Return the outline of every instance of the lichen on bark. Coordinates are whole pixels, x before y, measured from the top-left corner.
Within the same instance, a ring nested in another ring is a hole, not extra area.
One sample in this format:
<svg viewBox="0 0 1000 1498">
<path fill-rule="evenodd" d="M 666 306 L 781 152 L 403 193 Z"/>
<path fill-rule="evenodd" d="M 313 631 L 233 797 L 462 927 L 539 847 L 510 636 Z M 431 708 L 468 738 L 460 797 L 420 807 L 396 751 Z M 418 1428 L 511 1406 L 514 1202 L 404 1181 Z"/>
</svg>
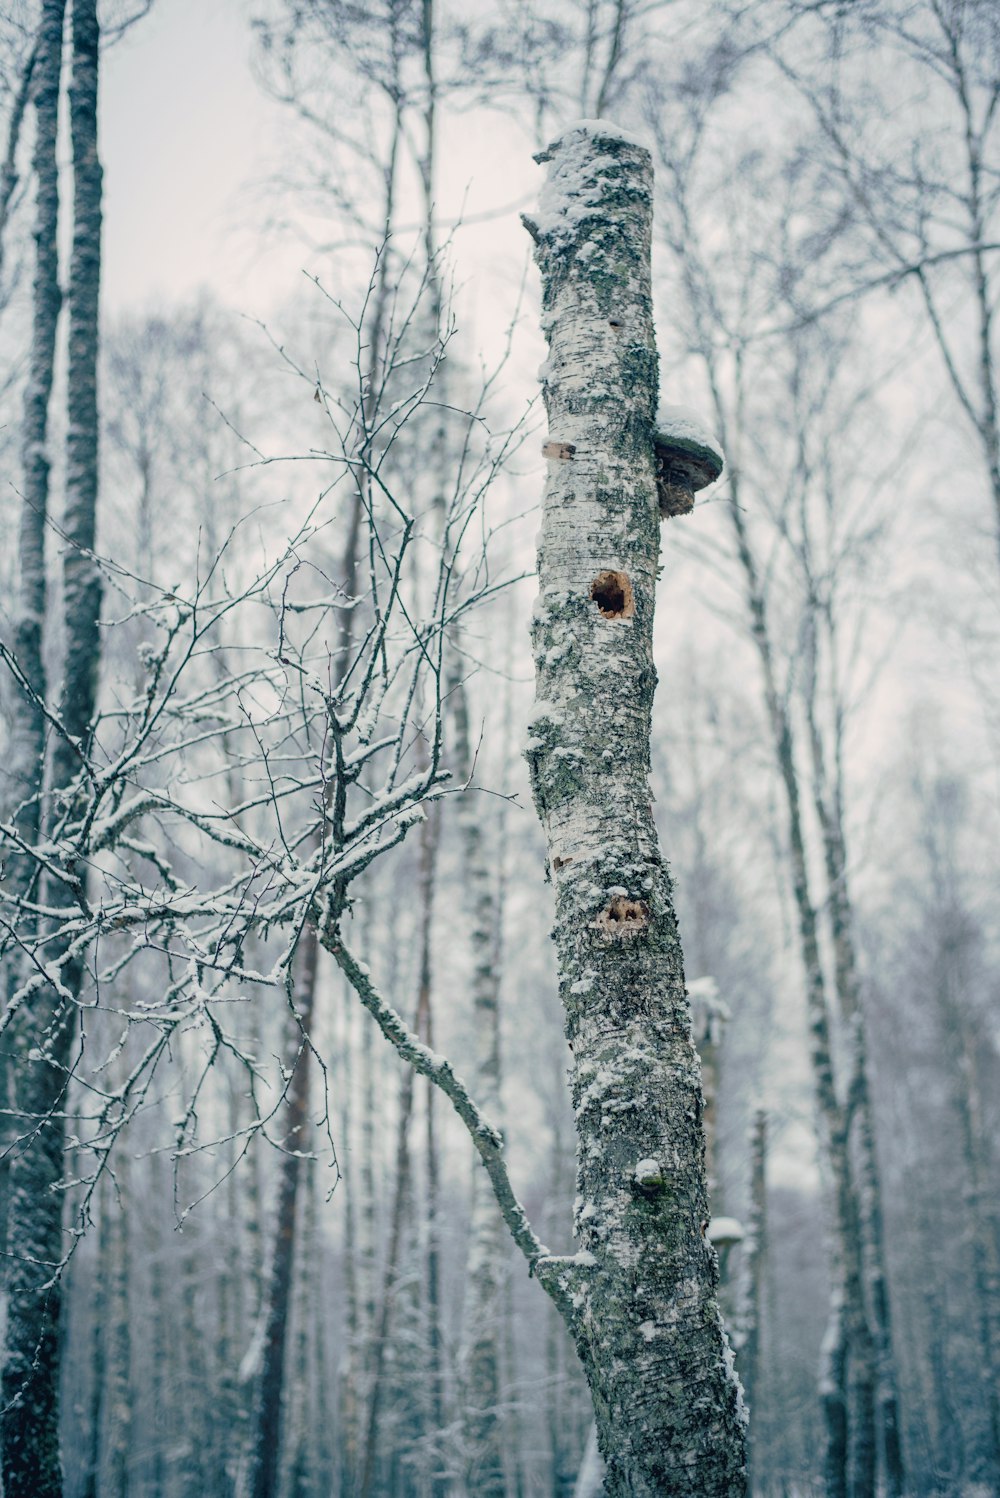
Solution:
<svg viewBox="0 0 1000 1498">
<path fill-rule="evenodd" d="M 566 1281 L 576 1308 L 575 1339 L 592 1389 L 609 1494 L 735 1495 L 744 1492 L 745 1417 L 716 1299 L 717 1267 L 702 1230 L 708 1219 L 700 1073 L 694 1049 L 671 885 L 653 821 L 649 778 L 651 711 L 656 680 L 651 641 L 660 534 L 652 444 L 658 393 L 650 276 L 652 170 L 649 152 L 609 124 L 590 121 L 571 128 L 539 158 L 549 167 L 541 208 L 529 222 L 543 284 L 543 327 L 549 342 L 544 394 L 549 421 L 548 471 L 538 552 L 539 595 L 532 624 L 537 694 L 527 755 L 556 894 L 555 935 L 567 1034 L 573 1056 L 572 1087 L 578 1140 L 577 1257 Z M 629 610 L 595 607 L 594 579 L 614 574 Z M 559 457 L 553 444 L 572 448 L 572 462 Z"/>
</svg>

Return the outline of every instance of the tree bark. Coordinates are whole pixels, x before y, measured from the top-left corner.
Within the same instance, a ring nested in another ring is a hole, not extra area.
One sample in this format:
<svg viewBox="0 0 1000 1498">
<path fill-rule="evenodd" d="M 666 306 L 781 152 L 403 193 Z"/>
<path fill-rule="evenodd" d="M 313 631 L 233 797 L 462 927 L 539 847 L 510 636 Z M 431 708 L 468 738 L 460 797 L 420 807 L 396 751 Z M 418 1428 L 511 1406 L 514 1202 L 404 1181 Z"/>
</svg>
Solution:
<svg viewBox="0 0 1000 1498">
<path fill-rule="evenodd" d="M 275 1226 L 263 1303 L 262 1361 L 254 1392 L 254 1410 L 251 1423 L 252 1443 L 248 1457 L 245 1487 L 248 1498 L 273 1498 L 278 1489 L 282 1438 L 282 1398 L 285 1382 L 285 1368 L 290 1350 L 289 1326 L 296 1231 L 296 1213 L 308 1124 L 311 1063 L 311 1036 L 316 989 L 319 944 L 314 922 L 305 923 L 297 952 L 294 997 L 297 1051 L 287 1092 L 285 1150 L 281 1158 L 274 1216 Z"/>
<path fill-rule="evenodd" d="M 425 1213 L 426 1255 L 427 1385 L 427 1417 L 433 1436 L 430 1448 L 430 1487 L 433 1498 L 443 1498 L 448 1484 L 440 1471 L 440 1459 L 435 1448 L 444 1426 L 443 1359 L 441 1321 L 439 1214 L 440 1184 L 435 1109 L 435 1088 L 428 1081 L 425 1092 L 426 1204 Z M 440 807 L 434 804 L 421 828 L 419 885 L 421 917 L 419 988 L 415 1028 L 418 1037 L 430 1050 L 434 1049 L 433 1003 L 433 933 L 434 903 L 440 840 Z"/>
<path fill-rule="evenodd" d="M 55 944 L 46 955 L 60 973 L 60 985 L 37 990 L 15 1044 L 24 1049 L 17 1085 L 17 1110 L 31 1127 L 11 1166 L 9 1313 L 2 1380 L 3 1402 L 11 1407 L 3 1425 L 2 1467 L 6 1498 L 60 1498 L 62 1491 L 58 1388 L 61 1357 L 58 1324 L 61 1297 L 60 1270 L 65 1254 L 62 1226 L 63 1193 L 57 1189 L 63 1173 L 64 1124 L 59 1112 L 69 1076 L 76 1001 L 84 980 L 83 962 Z M 98 429 L 97 376 L 102 174 L 97 151 L 97 112 L 100 33 L 95 0 L 74 0 L 72 15 L 72 75 L 70 89 L 70 127 L 74 180 L 74 224 L 70 267 L 67 470 L 62 581 L 65 653 L 59 711 L 63 730 L 53 745 L 52 789 L 62 795 L 55 818 L 71 820 L 80 807 L 72 789 L 93 725 L 99 655 L 100 580 L 93 553 L 98 489 Z M 58 63 L 40 59 L 46 83 L 46 130 L 54 125 L 51 111 L 58 109 Z M 55 6 L 47 6 L 43 16 L 55 48 L 60 28 Z M 51 905 L 63 898 L 63 884 L 46 897 Z M 72 869 L 82 894 L 86 871 Z M 52 181 L 45 186 L 51 206 L 55 203 Z M 44 564 L 36 550 L 33 565 Z"/>
<path fill-rule="evenodd" d="M 787 807 L 789 856 L 806 988 L 806 1002 L 820 1160 L 828 1176 L 828 1257 L 830 1268 L 830 1298 L 828 1322 L 821 1347 L 818 1385 L 824 1435 L 821 1463 L 826 1498 L 847 1498 L 851 1463 L 854 1467 L 852 1498 L 873 1494 L 875 1480 L 873 1351 L 863 1306 L 860 1224 L 849 1156 L 849 1119 L 836 1091 L 827 989 L 820 952 L 819 924 L 811 893 L 794 738 L 788 708 L 778 691 L 764 594 L 739 501 L 738 475 L 732 476 L 730 513 L 739 563 L 744 573 L 752 639 L 761 662 L 766 710 Z M 852 1450 L 851 1423 L 856 1431 Z"/>
<path fill-rule="evenodd" d="M 502 1324 L 503 1265 L 506 1242 L 505 1231 L 485 1169 L 477 1159 L 474 1167 L 464 1322 L 468 1329 L 464 1358 L 464 1429 L 466 1474 L 469 1490 L 486 1498 L 506 1498 L 503 1431 L 500 1416 L 501 1389 L 500 1336 Z M 476 1043 L 475 1096 L 487 1116 L 497 1124 L 502 1117 L 499 1006 L 498 910 L 491 878 L 491 864 L 482 821 L 472 793 L 465 794 L 459 812 L 463 849 L 463 867 L 471 910 L 472 1002 Z M 468 695 L 461 680 L 454 690 L 458 771 L 467 782 L 473 771 Z"/>
<path fill-rule="evenodd" d="M 574 126 L 541 157 L 550 167 L 533 233 L 543 284 L 543 323 L 550 349 L 545 386 L 549 466 L 538 555 L 539 592 L 533 626 L 537 695 L 527 756 L 556 892 L 555 936 L 568 1037 L 573 1055 L 572 1089 L 577 1121 L 579 1209 L 574 1224 L 584 1252 L 571 1262 L 578 1348 L 592 1389 L 609 1495 L 734 1495 L 744 1490 L 745 1418 L 716 1299 L 717 1265 L 704 1235 L 708 1220 L 699 1068 L 694 1050 L 670 882 L 657 839 L 650 801 L 650 736 L 653 689 L 652 626 L 659 543 L 652 440 L 657 391 L 649 264 L 653 171 L 648 153 L 608 125 Z"/>
<path fill-rule="evenodd" d="M 35 260 L 32 290 L 32 327 L 28 377 L 24 395 L 21 432 L 22 495 L 18 540 L 18 592 L 14 614 L 13 647 L 27 689 L 18 690 L 13 708 L 3 804 L 21 842 L 30 848 L 37 842 L 42 816 L 46 726 L 41 704 L 47 694 L 43 636 L 47 602 L 45 543 L 49 502 L 48 424 L 61 296 L 58 274 L 58 169 L 56 157 L 65 0 L 44 0 L 31 71 L 35 126 L 32 166 L 36 182 L 34 226 Z M 15 1110 L 15 1076 L 25 1051 L 31 1047 L 29 1016 L 23 1024 L 15 1023 L 2 1057 L 3 1105 Z M 25 898 L 37 874 L 32 859 L 14 849 L 5 849 L 4 880 L 9 899 Z M 17 1131 L 12 1118 L 4 1118 L 0 1168 L 0 1227 L 6 1249 L 11 1143 Z M 21 982 L 22 967 L 12 933 L 4 932 L 0 951 L 5 959 L 1 999 L 5 1010 Z M 27 912 L 18 923 L 18 935 L 27 945 L 36 927 L 34 916 Z M 4 1404 L 12 1392 L 6 1387 Z"/>
<path fill-rule="evenodd" d="M 767 1149 L 767 1116 L 762 1110 L 754 1115 L 750 1144 L 751 1165 L 750 1204 L 746 1238 L 744 1242 L 746 1296 L 742 1343 L 737 1361 L 751 1415 L 756 1416 L 756 1402 L 761 1384 L 760 1373 L 761 1322 L 764 1299 L 767 1240 L 766 1163 Z M 754 1429 L 752 1425 L 749 1447 L 750 1493 L 754 1492 Z M 763 1475 L 758 1465 L 757 1476 L 760 1480 Z"/>
<path fill-rule="evenodd" d="M 805 690 L 813 784 L 813 799 L 822 840 L 828 895 L 828 913 L 834 963 L 834 979 L 841 1017 L 847 1029 L 848 1079 L 847 1089 L 848 1127 L 856 1142 L 854 1169 L 863 1247 L 863 1295 L 870 1314 L 875 1363 L 876 1413 L 887 1498 L 900 1498 L 906 1482 L 902 1448 L 896 1363 L 893 1349 L 880 1168 L 877 1158 L 874 1109 L 869 1078 L 866 1019 L 854 930 L 854 915 L 850 893 L 840 749 L 842 709 L 834 673 L 832 691 L 836 730 L 832 776 L 828 771 L 826 754 L 816 711 L 818 636 L 819 620 L 814 609 L 806 655 Z M 825 612 L 830 655 L 837 647 L 832 607 Z"/>
<path fill-rule="evenodd" d="M 129 1244 L 127 1202 L 128 1168 L 124 1152 L 117 1169 L 118 1193 L 108 1201 L 106 1273 L 109 1281 L 109 1323 L 107 1327 L 106 1454 L 106 1475 L 100 1498 L 128 1498 L 132 1439 L 131 1330 L 129 1299 Z"/>
</svg>

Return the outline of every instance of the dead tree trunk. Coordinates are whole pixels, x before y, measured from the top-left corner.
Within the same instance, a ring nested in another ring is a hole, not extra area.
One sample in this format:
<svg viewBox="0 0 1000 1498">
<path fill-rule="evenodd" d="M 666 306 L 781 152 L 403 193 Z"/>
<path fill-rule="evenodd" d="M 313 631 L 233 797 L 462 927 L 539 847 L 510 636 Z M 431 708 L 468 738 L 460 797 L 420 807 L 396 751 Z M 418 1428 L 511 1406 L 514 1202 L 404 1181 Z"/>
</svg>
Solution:
<svg viewBox="0 0 1000 1498">
<path fill-rule="evenodd" d="M 609 125 L 574 126 L 543 155 L 550 168 L 537 221 L 530 224 L 543 281 L 543 323 L 550 349 L 545 379 L 549 469 L 538 554 L 539 595 L 532 625 L 538 690 L 527 754 L 556 894 L 555 936 L 573 1073 L 578 1139 L 578 1234 L 582 1250 L 566 1273 L 578 1311 L 577 1344 L 592 1389 L 609 1494 L 730 1497 L 743 1491 L 745 1419 L 717 1304 L 715 1257 L 704 1236 L 708 1220 L 699 1068 L 694 1050 L 670 881 L 657 840 L 650 801 L 650 736 L 653 689 L 652 629 L 659 542 L 652 436 L 658 395 L 649 265 L 653 176 L 649 154 Z"/>
</svg>

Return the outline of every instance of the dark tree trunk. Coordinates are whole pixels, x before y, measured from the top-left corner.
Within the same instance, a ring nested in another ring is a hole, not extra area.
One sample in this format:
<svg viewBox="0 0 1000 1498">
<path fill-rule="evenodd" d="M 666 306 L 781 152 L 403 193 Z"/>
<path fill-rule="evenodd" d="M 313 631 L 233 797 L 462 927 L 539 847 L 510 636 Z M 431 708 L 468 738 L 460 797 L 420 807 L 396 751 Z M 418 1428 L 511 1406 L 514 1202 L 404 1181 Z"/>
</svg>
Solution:
<svg viewBox="0 0 1000 1498">
<path fill-rule="evenodd" d="M 62 1229 L 63 1121 L 57 1114 L 66 1091 L 75 1025 L 75 1004 L 84 976 L 81 960 L 50 947 L 47 958 L 60 971 L 60 986 L 37 990 L 18 1039 L 24 1042 L 24 1062 L 19 1068 L 16 1108 L 32 1131 L 19 1148 L 11 1167 L 9 1313 L 2 1384 L 4 1400 L 13 1407 L 4 1423 L 3 1473 L 6 1498 L 60 1498 L 62 1483 L 58 1422 L 60 1266 L 66 1251 Z M 71 791 L 93 726 L 99 654 L 100 580 L 94 557 L 98 479 L 97 372 L 102 174 L 97 151 L 99 32 L 95 0 L 74 0 L 72 19 L 72 76 L 70 90 L 70 126 L 74 179 L 74 226 L 70 268 L 67 469 L 62 582 L 65 654 L 59 709 L 63 730 L 53 745 L 52 789 L 63 796 L 54 814 L 60 822 L 72 821 L 81 804 Z M 49 124 L 58 99 L 57 64 L 54 58 L 43 66 Z M 53 48 L 57 43 L 60 7 L 47 6 L 43 16 Z M 82 891 L 86 871 L 70 869 Z M 64 884 L 52 891 L 52 903 L 63 896 Z"/>
</svg>

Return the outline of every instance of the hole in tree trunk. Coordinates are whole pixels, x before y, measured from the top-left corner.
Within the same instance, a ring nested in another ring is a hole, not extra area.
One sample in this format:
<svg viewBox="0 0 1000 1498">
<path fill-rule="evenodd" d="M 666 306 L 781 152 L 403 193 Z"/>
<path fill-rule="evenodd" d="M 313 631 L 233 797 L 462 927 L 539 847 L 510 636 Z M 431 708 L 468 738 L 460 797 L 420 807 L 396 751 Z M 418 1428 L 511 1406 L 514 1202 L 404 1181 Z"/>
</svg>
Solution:
<svg viewBox="0 0 1000 1498">
<path fill-rule="evenodd" d="M 594 927 L 609 937 L 619 939 L 637 934 L 649 925 L 649 909 L 643 902 L 615 896 L 593 922 Z"/>
<path fill-rule="evenodd" d="M 603 571 L 593 581 L 590 592 L 591 599 L 596 602 L 603 617 L 611 619 L 632 617 L 635 611 L 634 598 L 631 583 L 626 573 L 613 571 Z"/>
</svg>

